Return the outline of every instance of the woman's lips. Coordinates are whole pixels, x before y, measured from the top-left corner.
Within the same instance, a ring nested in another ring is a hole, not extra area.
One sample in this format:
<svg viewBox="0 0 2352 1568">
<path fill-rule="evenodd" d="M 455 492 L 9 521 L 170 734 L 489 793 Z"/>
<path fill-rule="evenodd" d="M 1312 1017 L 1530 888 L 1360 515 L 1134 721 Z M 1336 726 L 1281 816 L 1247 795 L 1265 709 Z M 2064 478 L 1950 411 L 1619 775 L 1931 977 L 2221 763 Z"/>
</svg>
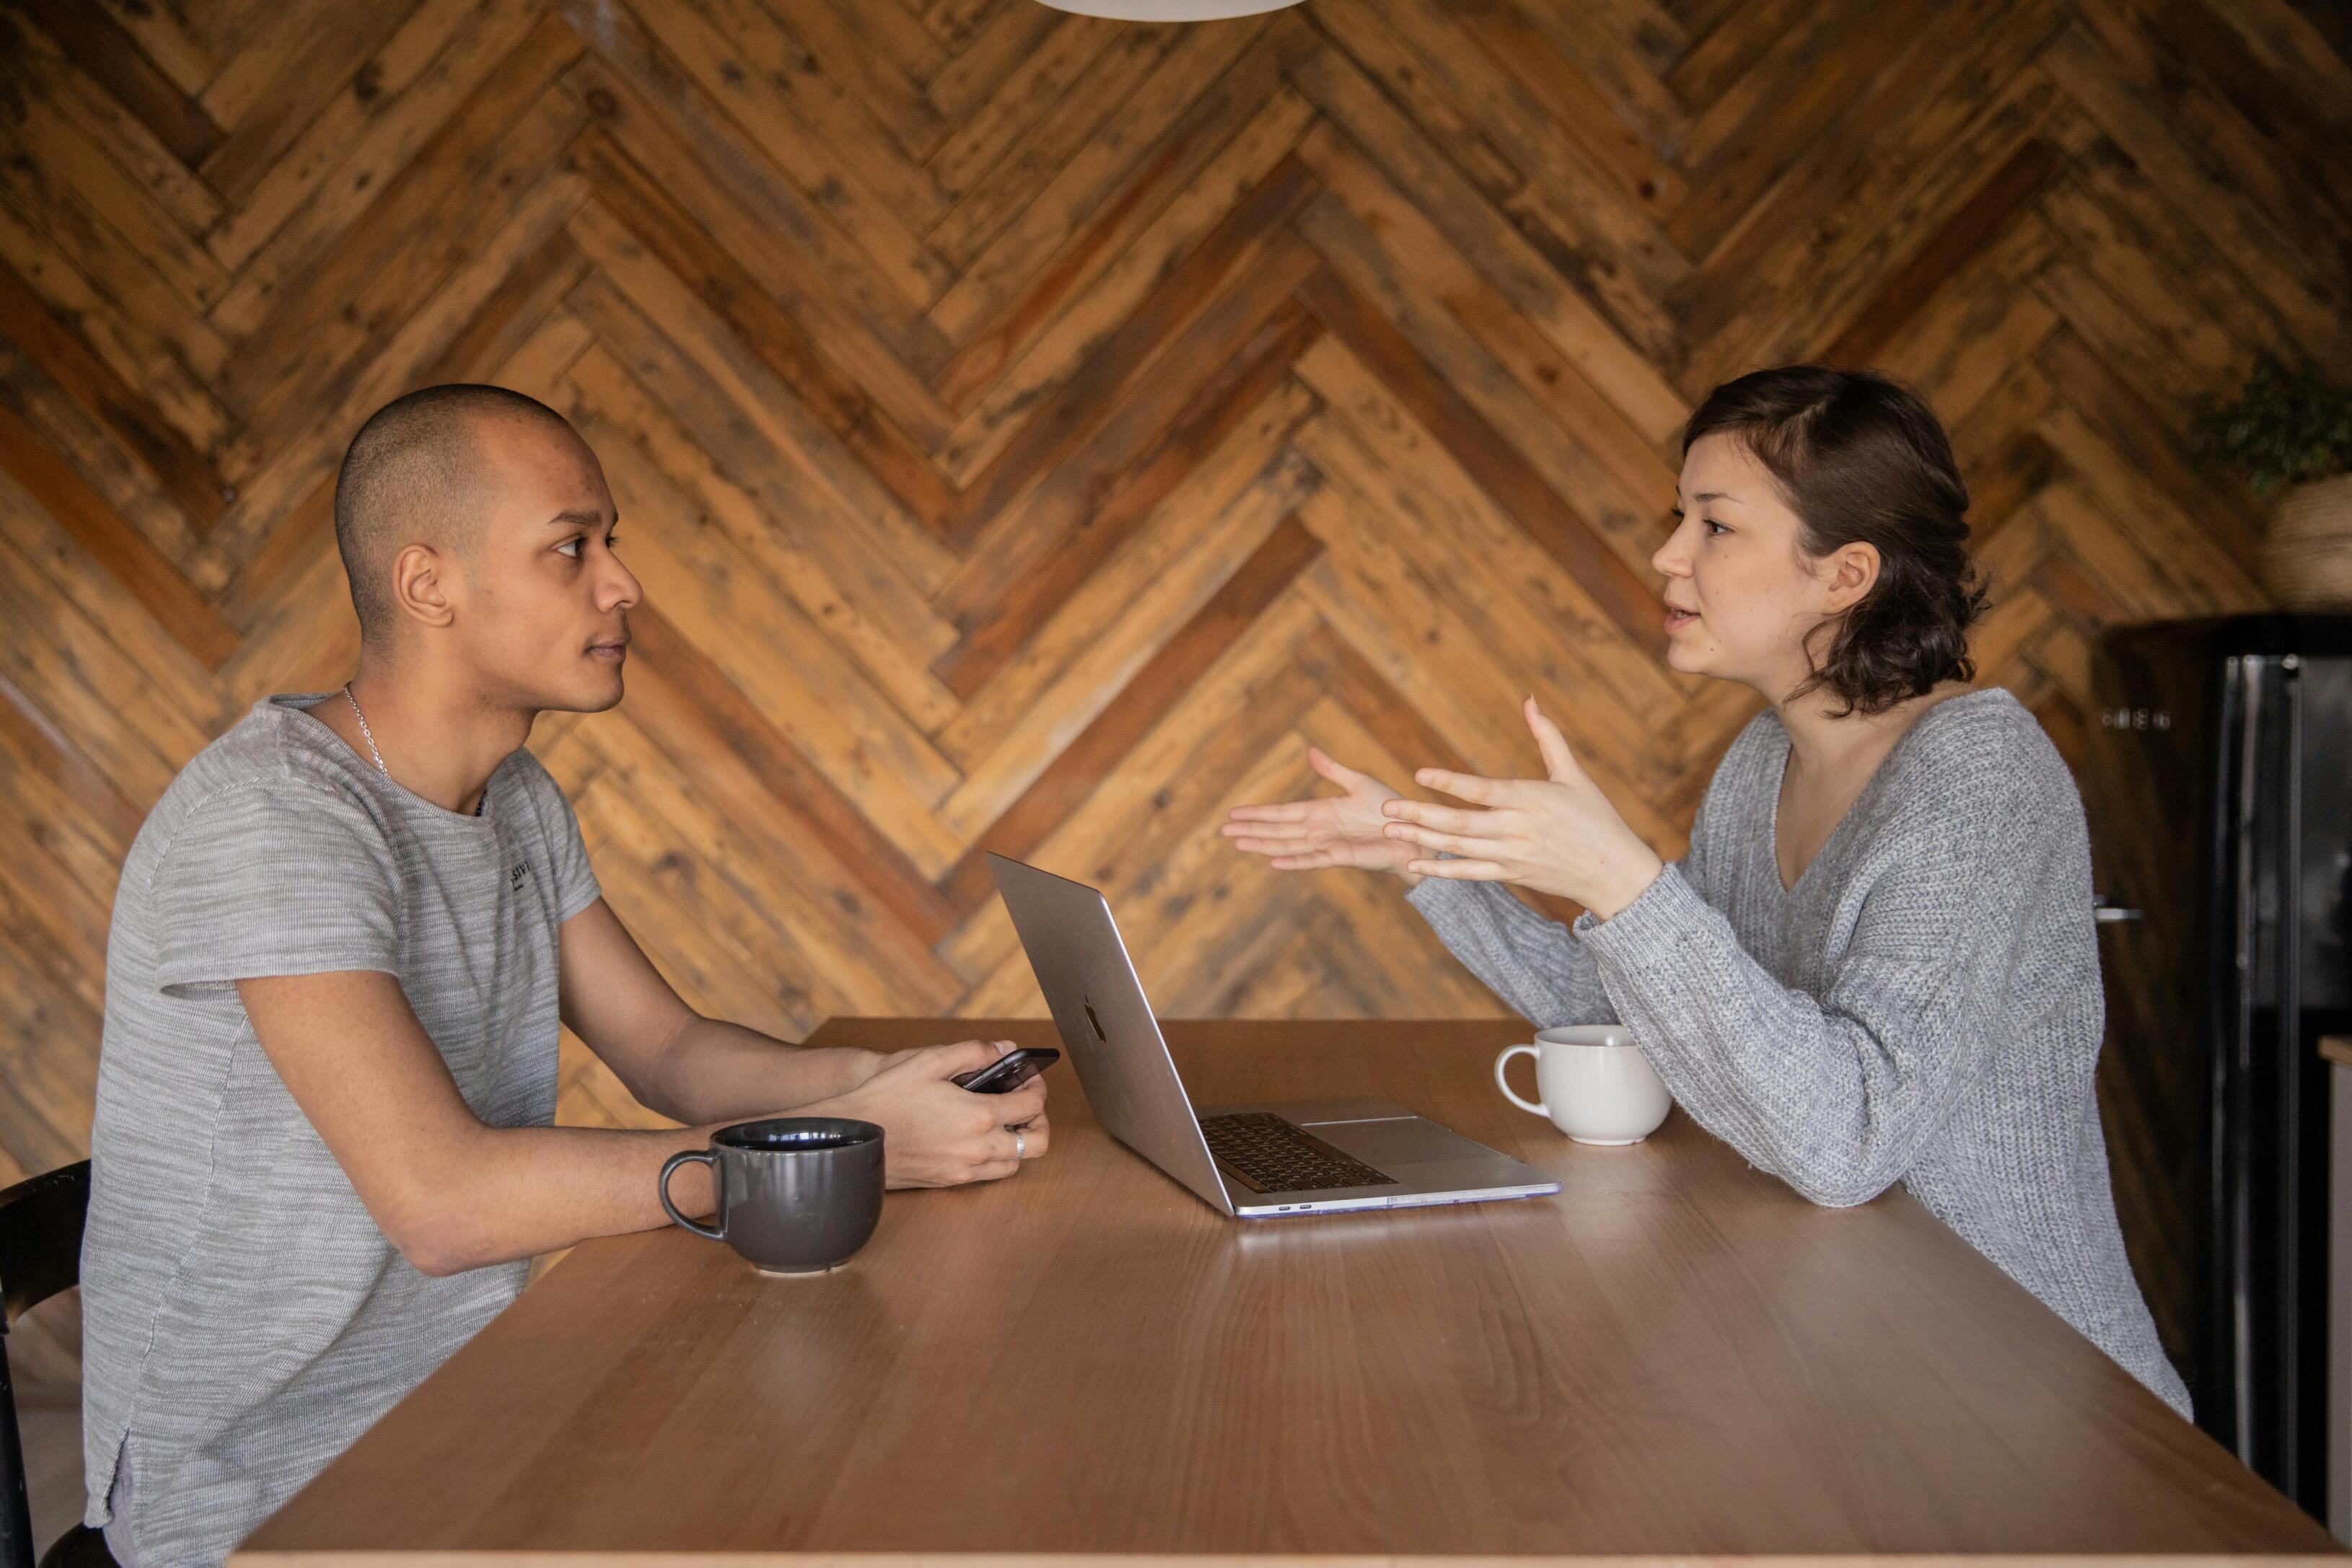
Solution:
<svg viewBox="0 0 2352 1568">
<path fill-rule="evenodd" d="M 1670 633 L 1698 620 L 1698 612 L 1680 610 L 1669 606 L 1664 620 L 1664 629 Z"/>
</svg>

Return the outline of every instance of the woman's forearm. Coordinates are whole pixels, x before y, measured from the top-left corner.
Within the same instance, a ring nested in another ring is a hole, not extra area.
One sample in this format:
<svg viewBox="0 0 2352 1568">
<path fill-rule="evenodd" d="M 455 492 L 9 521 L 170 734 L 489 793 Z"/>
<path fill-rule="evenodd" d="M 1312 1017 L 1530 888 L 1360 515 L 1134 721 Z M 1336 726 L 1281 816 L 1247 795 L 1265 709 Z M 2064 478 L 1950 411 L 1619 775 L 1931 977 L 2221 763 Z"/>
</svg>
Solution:
<svg viewBox="0 0 2352 1568">
<path fill-rule="evenodd" d="M 1592 955 L 1570 936 L 1568 928 L 1530 910 L 1498 883 L 1460 883 L 1427 878 L 1427 884 L 1408 898 L 1449 950 L 1508 1005 L 1539 1028 L 1615 1021 Z"/>
</svg>

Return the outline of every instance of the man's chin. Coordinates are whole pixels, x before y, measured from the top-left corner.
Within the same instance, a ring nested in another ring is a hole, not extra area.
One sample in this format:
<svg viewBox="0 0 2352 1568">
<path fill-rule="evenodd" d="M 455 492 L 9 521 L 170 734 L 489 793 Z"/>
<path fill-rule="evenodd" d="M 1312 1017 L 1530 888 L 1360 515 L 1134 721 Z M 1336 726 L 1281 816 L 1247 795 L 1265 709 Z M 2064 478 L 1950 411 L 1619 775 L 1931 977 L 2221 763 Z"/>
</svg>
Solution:
<svg viewBox="0 0 2352 1568">
<path fill-rule="evenodd" d="M 560 689 L 543 691 L 535 706 L 540 712 L 602 713 L 617 706 L 624 697 L 624 673 L 619 667 L 595 670 Z"/>
</svg>

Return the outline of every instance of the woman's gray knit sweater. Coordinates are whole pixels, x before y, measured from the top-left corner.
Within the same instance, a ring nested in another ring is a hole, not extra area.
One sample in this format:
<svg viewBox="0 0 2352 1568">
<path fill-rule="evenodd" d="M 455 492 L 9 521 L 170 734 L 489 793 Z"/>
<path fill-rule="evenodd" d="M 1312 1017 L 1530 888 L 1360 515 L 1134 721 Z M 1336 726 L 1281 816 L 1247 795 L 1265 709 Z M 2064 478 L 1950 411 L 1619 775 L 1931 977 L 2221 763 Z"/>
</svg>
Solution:
<svg viewBox="0 0 2352 1568">
<path fill-rule="evenodd" d="M 1997 687 L 1952 696 L 1927 709 L 1900 738 L 1792 890 L 1781 886 L 1774 844 L 1788 736 L 1769 709 L 1745 727 L 1713 776 L 1685 856 L 1605 924 L 1586 913 L 1570 929 L 1533 913 L 1499 884 L 1425 879 L 1408 895 L 1446 946 L 1504 999 L 1537 1025 L 1623 1021 L 1685 1111 L 1757 1165 L 1821 1205 L 1858 1205 L 1900 1180 L 1923 1205 L 2185 1416 L 2189 1396 L 2164 1354 L 2128 1263 L 2116 1218 L 2093 1081 L 2104 1015 L 2084 816 L 2070 772 L 2031 713 Z"/>
</svg>

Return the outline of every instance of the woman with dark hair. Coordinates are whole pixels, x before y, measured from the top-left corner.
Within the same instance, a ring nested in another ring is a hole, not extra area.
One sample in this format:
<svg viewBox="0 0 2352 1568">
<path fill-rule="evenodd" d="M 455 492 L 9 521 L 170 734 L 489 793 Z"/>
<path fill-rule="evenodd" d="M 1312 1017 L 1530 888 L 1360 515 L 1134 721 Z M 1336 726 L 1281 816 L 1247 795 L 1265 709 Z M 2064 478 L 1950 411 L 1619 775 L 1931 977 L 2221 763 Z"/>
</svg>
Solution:
<svg viewBox="0 0 2352 1568">
<path fill-rule="evenodd" d="M 1712 779 L 1682 861 L 1667 865 L 1617 814 L 1530 697 L 1525 708 L 1549 777 L 1500 780 L 1423 768 L 1416 779 L 1470 806 L 1416 803 L 1313 748 L 1308 761 L 1341 795 L 1234 809 L 1224 833 L 1285 871 L 1342 866 L 1393 872 L 1449 950 L 1536 1025 L 1622 1021 L 1685 1110 L 1752 1161 L 1822 1205 L 1858 1205 L 1897 1183 L 2184 1416 L 2189 1396 L 2164 1354 L 2121 1243 L 2093 1083 L 2104 1022 L 2084 819 L 2070 773 L 2034 717 L 2004 689 L 1973 689 L 1967 632 L 1984 605 L 1965 552 L 1967 494 L 1941 426 L 1915 393 L 1878 375 L 1799 365 L 1755 372 L 1716 388 L 1685 428 L 1676 528 L 1658 552 L 1670 667 L 1748 685 L 1769 704 L 1738 736 Z M 1542 918 L 1501 883 L 1554 893 L 1585 906 L 1571 928 Z"/>
</svg>

